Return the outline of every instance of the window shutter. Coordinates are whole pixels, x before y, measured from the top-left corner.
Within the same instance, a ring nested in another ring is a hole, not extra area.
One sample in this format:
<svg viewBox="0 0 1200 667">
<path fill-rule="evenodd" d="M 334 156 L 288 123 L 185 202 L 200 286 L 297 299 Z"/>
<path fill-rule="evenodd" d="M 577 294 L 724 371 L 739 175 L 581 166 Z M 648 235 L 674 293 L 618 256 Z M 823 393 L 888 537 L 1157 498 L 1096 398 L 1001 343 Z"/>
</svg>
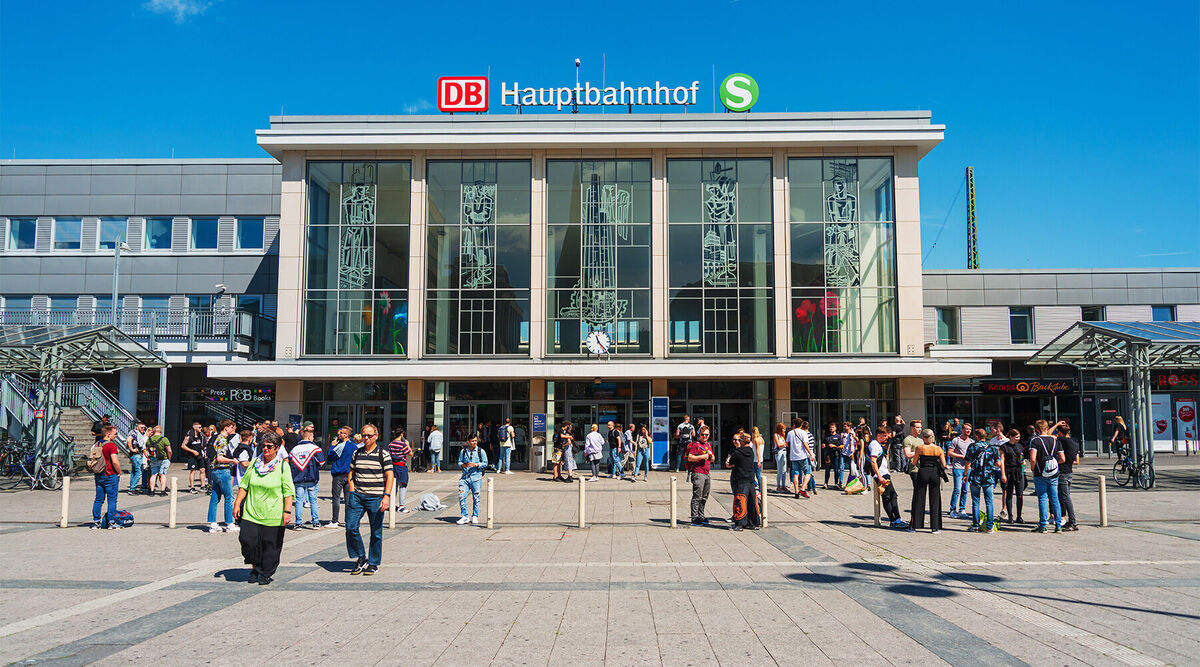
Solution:
<svg viewBox="0 0 1200 667">
<path fill-rule="evenodd" d="M 81 237 L 80 250 L 83 252 L 98 252 L 99 218 L 95 217 L 85 217 L 81 219 Z"/>
<path fill-rule="evenodd" d="M 127 219 L 126 238 L 132 252 L 138 252 L 143 251 L 145 218 L 141 217 L 131 217 Z"/>
<path fill-rule="evenodd" d="M 280 224 L 280 220 L 279 216 L 269 216 L 264 219 L 264 250 L 278 252 L 278 249 L 273 247 L 277 240 Z"/>
<path fill-rule="evenodd" d="M 8 229 L 8 218 L 4 217 L 0 217 L 0 251 L 3 251 L 7 249 Z"/>
<path fill-rule="evenodd" d="M 1106 321 L 1114 322 L 1131 321 L 1152 321 L 1152 307 L 1149 305 L 1110 305 L 1106 307 L 1105 317 Z"/>
<path fill-rule="evenodd" d="M 937 320 L 936 309 L 932 307 L 923 307 L 924 340 L 926 344 L 936 344 L 938 341 L 937 328 Z"/>
<path fill-rule="evenodd" d="M 189 218 L 185 217 L 173 217 L 172 236 L 172 252 L 177 253 L 186 253 L 189 249 Z"/>
<path fill-rule="evenodd" d="M 960 307 L 959 318 L 962 327 L 960 339 L 964 345 L 989 346 L 1005 346 L 1010 344 L 1010 320 L 1008 307 L 981 306 L 971 307 Z"/>
<path fill-rule="evenodd" d="M 170 297 L 169 296 L 168 307 L 171 311 L 179 311 L 188 310 L 189 304 L 186 296 L 182 295 L 174 295 Z"/>
<path fill-rule="evenodd" d="M 31 310 L 49 310 L 50 302 L 50 297 L 43 295 L 36 295 L 31 297 Z"/>
<path fill-rule="evenodd" d="M 263 313 L 264 315 L 273 319 L 277 317 L 277 294 L 265 294 L 263 300 Z"/>
<path fill-rule="evenodd" d="M 230 217 L 220 217 L 218 220 L 218 236 L 217 249 L 219 253 L 231 253 L 234 249 L 234 245 L 236 226 L 236 218 Z"/>
<path fill-rule="evenodd" d="M 52 233 L 53 219 L 48 217 L 38 217 L 36 224 L 36 233 L 35 250 L 38 252 L 49 252 L 52 248 Z"/>
</svg>

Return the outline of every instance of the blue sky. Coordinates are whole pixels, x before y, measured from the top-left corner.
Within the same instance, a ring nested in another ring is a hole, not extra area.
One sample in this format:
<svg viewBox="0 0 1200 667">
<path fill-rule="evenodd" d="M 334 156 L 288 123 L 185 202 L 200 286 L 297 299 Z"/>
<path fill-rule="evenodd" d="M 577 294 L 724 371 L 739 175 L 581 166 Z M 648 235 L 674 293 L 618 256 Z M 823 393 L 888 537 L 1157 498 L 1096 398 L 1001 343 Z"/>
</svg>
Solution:
<svg viewBox="0 0 1200 667">
<path fill-rule="evenodd" d="M 922 241 L 927 269 L 965 266 L 965 194 L 960 194 L 965 166 L 975 166 L 982 264 L 986 268 L 1200 266 L 1200 6 L 1197 2 L 1115 3 L 785 3 L 756 0 L 674 3 L 469 3 L 254 2 L 170 0 L 0 4 L 0 158 L 225 157 L 263 156 L 252 135 L 273 114 L 363 114 L 434 113 L 437 76 L 492 73 L 496 114 L 500 80 L 549 87 L 573 80 L 573 58 L 582 58 L 585 79 L 606 80 L 701 82 L 699 110 L 711 110 L 712 77 L 740 71 L 755 76 L 761 91 L 756 111 L 927 109 L 947 128 L 945 141 L 921 162 Z"/>
</svg>

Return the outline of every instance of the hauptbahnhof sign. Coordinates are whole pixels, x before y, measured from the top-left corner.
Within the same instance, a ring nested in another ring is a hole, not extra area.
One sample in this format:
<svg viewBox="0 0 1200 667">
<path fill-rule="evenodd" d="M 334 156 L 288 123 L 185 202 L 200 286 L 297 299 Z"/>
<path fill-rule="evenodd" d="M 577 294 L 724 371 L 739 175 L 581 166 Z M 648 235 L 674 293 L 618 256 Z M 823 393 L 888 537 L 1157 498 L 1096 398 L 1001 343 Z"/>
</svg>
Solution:
<svg viewBox="0 0 1200 667">
<path fill-rule="evenodd" d="M 500 105 L 504 107 L 554 107 L 557 111 L 567 107 L 573 110 L 580 106 L 659 106 L 667 105 L 686 106 L 696 105 L 700 82 L 694 80 L 688 85 L 664 85 L 658 80 L 651 86 L 628 86 L 623 80 L 614 86 L 596 86 L 589 82 L 578 82 L 574 86 L 540 87 L 523 86 L 518 82 L 501 82 Z M 487 77 L 441 77 L 438 82 L 438 109 L 444 112 L 458 112 L 481 113 L 489 110 L 489 81 Z M 758 96 L 758 84 L 748 75 L 740 73 L 728 76 L 720 85 L 720 99 L 725 108 L 733 112 L 747 112 L 754 106 Z"/>
</svg>

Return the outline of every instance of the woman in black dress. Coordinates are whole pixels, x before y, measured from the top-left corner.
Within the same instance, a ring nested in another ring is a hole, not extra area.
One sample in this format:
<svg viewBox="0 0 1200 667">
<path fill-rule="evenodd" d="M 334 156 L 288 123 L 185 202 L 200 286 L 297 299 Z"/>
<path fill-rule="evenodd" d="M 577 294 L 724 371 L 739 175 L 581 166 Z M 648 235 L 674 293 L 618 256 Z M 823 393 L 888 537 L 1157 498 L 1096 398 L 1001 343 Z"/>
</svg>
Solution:
<svg viewBox="0 0 1200 667">
<path fill-rule="evenodd" d="M 927 495 L 930 515 L 930 528 L 932 533 L 940 533 L 942 528 L 940 484 L 944 480 L 946 464 L 944 450 L 935 443 L 935 433 L 930 429 L 925 429 L 922 433 L 923 444 L 917 446 L 910 461 L 916 470 L 914 485 L 909 533 L 924 527 L 925 500 Z"/>
<path fill-rule="evenodd" d="M 756 487 L 756 459 L 755 450 L 751 445 L 750 436 L 743 432 L 735 435 L 734 446 L 725 462 L 726 467 L 731 469 L 731 481 L 734 495 L 732 531 L 740 531 L 746 528 L 756 529 L 761 525 Z"/>
</svg>

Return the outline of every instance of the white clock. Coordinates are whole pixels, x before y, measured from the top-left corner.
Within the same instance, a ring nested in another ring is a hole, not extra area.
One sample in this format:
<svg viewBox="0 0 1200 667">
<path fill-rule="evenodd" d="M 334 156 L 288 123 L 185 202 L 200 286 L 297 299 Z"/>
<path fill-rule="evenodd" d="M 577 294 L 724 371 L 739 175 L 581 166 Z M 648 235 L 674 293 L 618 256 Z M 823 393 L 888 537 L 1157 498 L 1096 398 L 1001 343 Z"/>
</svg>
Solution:
<svg viewBox="0 0 1200 667">
<path fill-rule="evenodd" d="M 608 353 L 611 346 L 611 338 L 606 332 L 597 330 L 589 333 L 585 341 L 586 346 L 590 353 L 598 355 Z"/>
</svg>

